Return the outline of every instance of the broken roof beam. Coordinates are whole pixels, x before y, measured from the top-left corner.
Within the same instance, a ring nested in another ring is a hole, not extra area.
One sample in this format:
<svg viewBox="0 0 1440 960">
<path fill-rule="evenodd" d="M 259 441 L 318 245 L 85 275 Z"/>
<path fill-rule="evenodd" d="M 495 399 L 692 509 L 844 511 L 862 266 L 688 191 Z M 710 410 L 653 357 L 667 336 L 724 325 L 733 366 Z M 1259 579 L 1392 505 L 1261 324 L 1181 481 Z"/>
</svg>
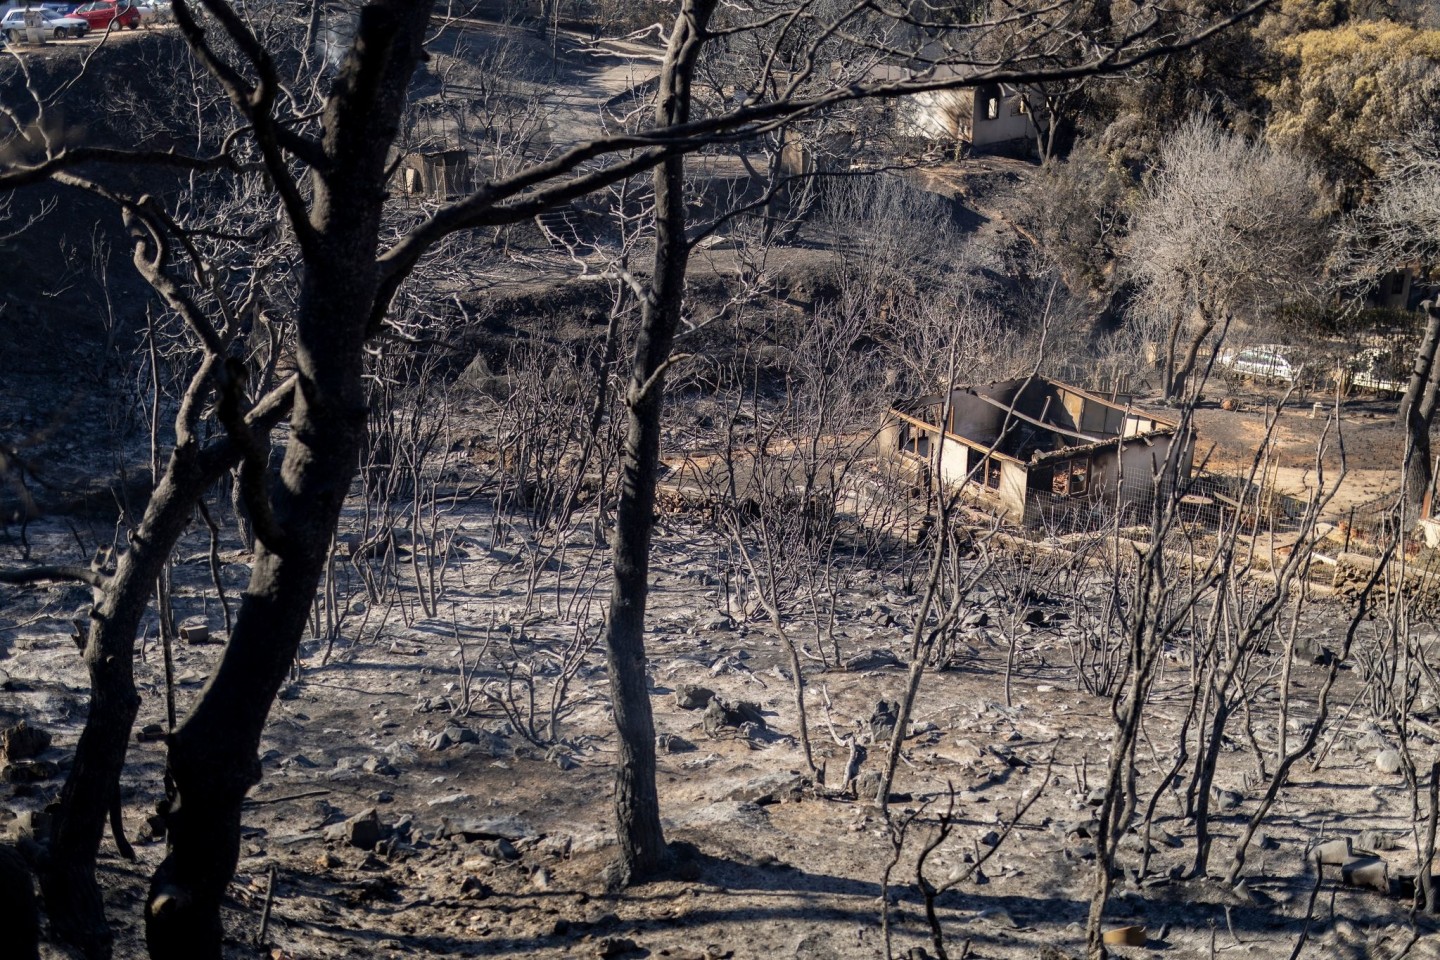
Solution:
<svg viewBox="0 0 1440 960">
<path fill-rule="evenodd" d="M 1060 427 L 1029 416 L 1014 408 L 1013 404 L 1004 402 L 978 393 L 972 395 L 984 402 L 1003 410 L 1019 419 L 1052 432 L 1089 442 L 1101 442 L 1118 438 L 1114 436 L 1089 434 Z"/>
</svg>

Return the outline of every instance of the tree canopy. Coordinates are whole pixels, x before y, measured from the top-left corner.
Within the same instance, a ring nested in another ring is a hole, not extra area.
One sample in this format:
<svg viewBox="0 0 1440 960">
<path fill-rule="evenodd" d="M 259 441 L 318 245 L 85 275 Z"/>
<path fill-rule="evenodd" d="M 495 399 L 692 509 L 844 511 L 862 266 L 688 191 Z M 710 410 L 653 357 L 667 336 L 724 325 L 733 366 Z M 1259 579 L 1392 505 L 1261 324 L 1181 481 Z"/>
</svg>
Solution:
<svg viewBox="0 0 1440 960">
<path fill-rule="evenodd" d="M 1352 189 L 1385 169 L 1385 143 L 1427 124 L 1440 108 L 1440 32 L 1386 21 L 1347 24 L 1329 29 L 1308 31 L 1276 44 L 1287 66 L 1267 92 L 1273 109 L 1267 134 L 1272 144 L 1297 150 L 1321 163 L 1342 189 Z"/>
</svg>

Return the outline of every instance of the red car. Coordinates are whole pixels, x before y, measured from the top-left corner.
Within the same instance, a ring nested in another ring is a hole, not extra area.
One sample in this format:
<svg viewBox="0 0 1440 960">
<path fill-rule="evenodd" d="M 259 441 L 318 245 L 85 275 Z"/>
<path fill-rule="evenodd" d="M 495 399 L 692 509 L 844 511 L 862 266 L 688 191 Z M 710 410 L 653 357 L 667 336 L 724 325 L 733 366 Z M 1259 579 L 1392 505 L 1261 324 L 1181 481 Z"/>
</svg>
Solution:
<svg viewBox="0 0 1440 960">
<path fill-rule="evenodd" d="M 142 20 L 139 13 L 129 0 L 96 0 L 82 5 L 69 15 L 87 21 L 91 30 L 103 31 L 111 27 L 112 21 L 117 29 L 121 27 L 136 29 Z"/>
</svg>

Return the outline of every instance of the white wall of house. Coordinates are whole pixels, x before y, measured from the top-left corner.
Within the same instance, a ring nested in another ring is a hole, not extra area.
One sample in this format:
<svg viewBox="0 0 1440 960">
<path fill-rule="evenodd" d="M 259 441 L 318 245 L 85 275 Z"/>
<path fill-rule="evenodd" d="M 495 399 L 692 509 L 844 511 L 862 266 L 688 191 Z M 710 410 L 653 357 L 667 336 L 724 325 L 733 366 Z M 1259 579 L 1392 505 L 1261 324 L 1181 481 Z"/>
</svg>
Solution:
<svg viewBox="0 0 1440 960">
<path fill-rule="evenodd" d="M 999 85 L 924 92 L 900 99 L 895 106 L 896 131 L 903 136 L 947 142 L 963 141 L 979 147 L 1021 140 L 1033 140 L 1036 135 L 1034 119 L 1026 107 L 1024 98 L 1015 88 Z M 893 69 L 878 74 L 886 79 L 898 78 L 903 72 Z"/>
<path fill-rule="evenodd" d="M 1023 464 L 1003 461 L 999 497 L 1005 510 L 1017 519 L 1023 519 L 1026 497 L 1028 470 Z"/>
<path fill-rule="evenodd" d="M 1024 98 L 1014 89 L 1003 86 L 976 88 L 973 92 L 973 110 L 968 139 L 974 147 L 979 147 L 1019 140 L 1028 140 L 1036 135 L 1032 116 L 1025 107 Z"/>
<path fill-rule="evenodd" d="M 969 451 L 964 445 L 946 438 L 941 449 L 940 476 L 943 483 L 950 485 L 957 485 L 965 481 L 970 464 Z"/>
</svg>

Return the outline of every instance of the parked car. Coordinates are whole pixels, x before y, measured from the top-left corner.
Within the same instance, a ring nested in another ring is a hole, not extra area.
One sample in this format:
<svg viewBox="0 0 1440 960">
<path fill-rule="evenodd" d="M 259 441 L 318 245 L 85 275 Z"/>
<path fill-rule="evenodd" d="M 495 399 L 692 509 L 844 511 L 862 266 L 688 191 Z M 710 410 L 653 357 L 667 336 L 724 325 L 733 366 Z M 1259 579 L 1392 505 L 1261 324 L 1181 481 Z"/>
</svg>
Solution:
<svg viewBox="0 0 1440 960">
<path fill-rule="evenodd" d="M 144 23 L 148 24 L 157 23 L 167 23 L 173 21 L 174 17 L 173 7 L 170 0 L 140 0 L 134 4 Z"/>
<path fill-rule="evenodd" d="M 1403 394 L 1408 386 L 1409 366 L 1414 357 L 1394 347 L 1372 347 L 1358 352 L 1346 365 L 1349 376 L 1349 382 L 1352 387 L 1387 394 Z"/>
<path fill-rule="evenodd" d="M 45 30 L 56 39 L 82 37 L 89 31 L 89 25 L 85 20 L 72 17 L 64 17 L 43 8 L 36 8 L 45 25 Z M 25 9 L 16 7 L 8 11 L 0 21 L 0 30 L 11 43 L 20 43 L 26 40 Z"/>
<path fill-rule="evenodd" d="M 1217 358 L 1218 363 L 1235 376 L 1248 377 L 1267 382 L 1296 382 L 1302 375 L 1305 366 L 1296 359 L 1292 359 L 1292 349 L 1285 346 L 1271 344 L 1252 347 L 1237 351 L 1223 351 Z"/>
<path fill-rule="evenodd" d="M 142 18 L 136 7 L 128 0 L 95 0 L 77 7 L 71 15 L 87 22 L 92 30 L 102 30 L 110 29 L 113 22 L 115 29 L 122 27 L 134 30 L 139 27 Z"/>
</svg>

